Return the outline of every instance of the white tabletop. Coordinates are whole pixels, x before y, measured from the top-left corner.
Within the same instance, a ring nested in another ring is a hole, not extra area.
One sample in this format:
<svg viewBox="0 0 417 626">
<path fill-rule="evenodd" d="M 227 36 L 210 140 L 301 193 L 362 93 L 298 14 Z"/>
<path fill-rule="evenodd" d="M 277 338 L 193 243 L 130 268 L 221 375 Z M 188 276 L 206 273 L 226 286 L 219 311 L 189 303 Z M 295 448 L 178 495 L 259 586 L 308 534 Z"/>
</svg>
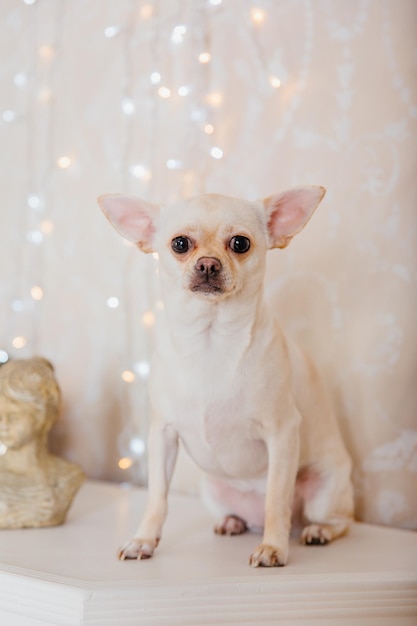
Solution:
<svg viewBox="0 0 417 626">
<path fill-rule="evenodd" d="M 322 625 L 325 617 L 330 619 L 329 624 L 417 625 L 417 533 L 355 523 L 347 537 L 326 546 L 301 546 L 293 539 L 289 564 L 283 568 L 251 568 L 247 563 L 250 554 L 260 538 L 252 533 L 234 537 L 217 536 L 212 531 L 213 521 L 197 498 L 174 495 L 170 496 L 170 508 L 161 543 L 153 558 L 145 561 L 117 561 L 116 550 L 135 531 L 146 497 L 146 491 L 107 483 L 87 482 L 81 489 L 63 526 L 45 529 L 0 530 L 0 624 L 6 626 L 75 625 L 118 626 L 142 624 L 192 625 L 203 624 L 274 624 L 281 623 Z"/>
</svg>

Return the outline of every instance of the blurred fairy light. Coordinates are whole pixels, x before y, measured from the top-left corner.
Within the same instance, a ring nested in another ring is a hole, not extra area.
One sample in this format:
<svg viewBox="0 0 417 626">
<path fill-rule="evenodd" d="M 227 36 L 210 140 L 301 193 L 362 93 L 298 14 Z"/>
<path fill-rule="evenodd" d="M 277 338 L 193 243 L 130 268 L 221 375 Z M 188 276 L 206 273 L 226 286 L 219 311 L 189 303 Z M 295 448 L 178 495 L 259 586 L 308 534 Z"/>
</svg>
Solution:
<svg viewBox="0 0 417 626">
<path fill-rule="evenodd" d="M 128 457 L 123 457 L 119 460 L 118 464 L 119 468 L 123 470 L 129 469 L 132 465 L 132 460 Z"/>
<path fill-rule="evenodd" d="M 155 322 L 155 316 L 153 312 L 149 311 L 145 312 L 142 316 L 142 323 L 145 327 L 149 328 L 153 326 Z"/>
<path fill-rule="evenodd" d="M 41 104 L 46 104 L 52 100 L 53 93 L 51 89 L 47 87 L 44 87 L 39 90 L 38 97 L 37 96 L 38 100 Z"/>
<path fill-rule="evenodd" d="M 191 87 L 187 85 L 182 85 L 184 86 L 179 87 L 177 92 L 179 96 L 184 97 L 190 94 L 192 90 L 192 88 Z"/>
<path fill-rule="evenodd" d="M 207 118 L 207 111 L 204 107 L 199 107 L 194 109 L 191 113 L 191 120 L 195 122 L 200 123 L 204 122 Z"/>
<path fill-rule="evenodd" d="M 224 154 L 222 149 L 220 147 L 216 146 L 214 146 L 211 150 L 210 152 L 211 156 L 215 159 L 222 159 Z"/>
<path fill-rule="evenodd" d="M 184 40 L 185 35 L 187 31 L 187 27 L 185 25 L 181 24 L 174 27 L 172 31 L 171 37 L 171 41 L 176 44 L 181 44 Z"/>
<path fill-rule="evenodd" d="M 29 194 L 27 197 L 27 203 L 30 208 L 35 209 L 39 209 L 41 206 L 41 201 L 40 197 L 36 194 Z"/>
<path fill-rule="evenodd" d="M 144 181 L 148 181 L 152 179 L 152 174 L 150 170 L 143 165 L 141 164 L 131 164 L 133 165 L 129 166 L 129 170 L 130 174 L 136 178 L 140 179 Z"/>
<path fill-rule="evenodd" d="M 111 309 L 115 309 L 118 308 L 120 303 L 118 298 L 114 296 L 110 296 L 106 301 L 107 306 Z"/>
<path fill-rule="evenodd" d="M 25 87 L 28 81 L 28 78 L 26 74 L 22 72 L 16 73 L 13 79 L 15 85 L 20 88 Z"/>
<path fill-rule="evenodd" d="M 27 341 L 25 337 L 23 336 L 17 336 L 13 338 L 12 343 L 13 347 L 14 347 L 17 349 L 21 349 L 26 346 Z"/>
<path fill-rule="evenodd" d="M 23 312 L 24 308 L 24 304 L 22 300 L 20 298 L 16 298 L 12 300 L 11 304 L 11 308 L 15 313 L 19 313 Z"/>
<path fill-rule="evenodd" d="M 125 97 L 124 99 L 123 97 L 121 104 L 122 112 L 126 115 L 133 115 L 135 111 L 135 104 L 133 100 L 131 98 Z"/>
<path fill-rule="evenodd" d="M 277 89 L 281 86 L 281 82 L 279 78 L 273 75 L 270 75 L 268 78 L 269 82 L 273 88 Z"/>
<path fill-rule="evenodd" d="M 30 291 L 31 296 L 33 300 L 37 301 L 41 301 L 43 298 L 44 293 L 43 292 L 42 288 L 38 286 L 33 286 Z"/>
<path fill-rule="evenodd" d="M 24 4 L 28 5 L 32 5 L 35 4 L 36 0 L 23 0 Z"/>
<path fill-rule="evenodd" d="M 62 156 L 57 159 L 57 166 L 61 169 L 67 169 L 72 166 L 72 161 L 70 157 L 68 156 Z"/>
<path fill-rule="evenodd" d="M 211 124 L 206 124 L 204 127 L 204 132 L 209 135 L 213 134 L 214 132 L 214 126 Z"/>
<path fill-rule="evenodd" d="M 207 102 L 211 105 L 215 107 L 216 107 L 220 106 L 223 102 L 223 94 L 220 92 L 212 92 L 207 95 Z"/>
<path fill-rule="evenodd" d="M 55 54 L 55 51 L 53 47 L 49 45 L 45 44 L 43 44 L 39 49 L 39 55 L 42 60 L 46 61 L 50 61 L 54 58 Z"/>
<path fill-rule="evenodd" d="M 27 233 L 27 240 L 31 243 L 36 244 L 34 245 L 39 245 L 44 242 L 44 237 L 43 233 L 39 230 L 32 230 Z"/>
<path fill-rule="evenodd" d="M 207 51 L 203 51 L 205 52 L 200 53 L 198 57 L 199 62 L 202 64 L 206 64 L 210 62 L 211 60 L 211 54 Z"/>
<path fill-rule="evenodd" d="M 134 364 L 134 369 L 138 376 L 144 379 L 148 377 L 150 371 L 150 367 L 149 362 L 145 361 L 139 361 Z"/>
<path fill-rule="evenodd" d="M 137 457 L 139 457 L 143 455 L 145 451 L 146 447 L 145 443 L 143 439 L 139 437 L 133 437 L 130 442 L 129 446 L 132 453 Z"/>
<path fill-rule="evenodd" d="M 209 0 L 209 4 L 212 6 L 219 6 L 222 2 L 222 0 Z"/>
<path fill-rule="evenodd" d="M 159 84 L 161 81 L 161 75 L 159 72 L 155 71 L 151 73 L 150 78 L 150 82 L 155 85 Z"/>
<path fill-rule="evenodd" d="M 135 373 L 130 370 L 124 370 L 121 375 L 121 376 L 124 382 L 131 383 L 135 380 Z"/>
<path fill-rule="evenodd" d="M 150 19 L 153 15 L 153 6 L 150 4 L 145 4 L 140 7 L 139 14 L 141 18 L 141 19 L 145 20 Z"/>
<path fill-rule="evenodd" d="M 171 90 L 168 88 L 164 86 L 161 86 L 158 90 L 158 95 L 162 98 L 166 99 L 170 98 L 171 94 Z"/>
<path fill-rule="evenodd" d="M 259 25 L 263 23 L 265 21 L 266 15 L 265 11 L 257 7 L 252 7 L 250 12 L 251 18 L 254 24 L 258 24 Z"/>
<path fill-rule="evenodd" d="M 43 220 L 41 223 L 41 227 L 40 229 L 43 234 L 48 235 L 52 233 L 54 228 L 54 225 L 52 221 L 50 220 Z"/>
<path fill-rule="evenodd" d="M 11 110 L 4 110 L 2 114 L 2 118 L 4 122 L 9 123 L 15 121 L 17 117 L 17 113 L 15 111 Z"/>
<path fill-rule="evenodd" d="M 2 364 L 6 363 L 9 359 L 9 357 L 8 353 L 4 350 L 0 350 L 0 363 Z"/>
<path fill-rule="evenodd" d="M 104 29 L 104 33 L 105 37 L 109 38 L 113 38 L 117 36 L 119 34 L 121 30 L 120 26 L 114 25 L 110 26 L 109 26 Z"/>
<path fill-rule="evenodd" d="M 166 167 L 171 170 L 178 170 L 182 168 L 183 166 L 183 162 L 180 160 L 171 158 L 166 161 Z"/>
</svg>

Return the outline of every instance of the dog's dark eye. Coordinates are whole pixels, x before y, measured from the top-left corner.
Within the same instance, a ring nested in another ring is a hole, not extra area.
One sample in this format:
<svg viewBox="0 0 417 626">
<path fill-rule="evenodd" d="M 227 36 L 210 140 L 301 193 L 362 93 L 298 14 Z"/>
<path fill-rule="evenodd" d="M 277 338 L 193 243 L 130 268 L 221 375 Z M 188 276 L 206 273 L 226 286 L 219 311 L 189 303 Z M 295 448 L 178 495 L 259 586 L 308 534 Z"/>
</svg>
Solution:
<svg viewBox="0 0 417 626">
<path fill-rule="evenodd" d="M 183 236 L 179 236 L 179 237 L 174 238 L 171 243 L 172 250 L 177 254 L 181 254 L 185 253 L 189 250 L 191 246 L 191 242 L 187 237 Z"/>
<path fill-rule="evenodd" d="M 250 248 L 250 241 L 247 237 L 243 236 L 236 236 L 231 239 L 230 243 L 230 247 L 235 253 L 242 254 L 247 252 Z"/>
</svg>

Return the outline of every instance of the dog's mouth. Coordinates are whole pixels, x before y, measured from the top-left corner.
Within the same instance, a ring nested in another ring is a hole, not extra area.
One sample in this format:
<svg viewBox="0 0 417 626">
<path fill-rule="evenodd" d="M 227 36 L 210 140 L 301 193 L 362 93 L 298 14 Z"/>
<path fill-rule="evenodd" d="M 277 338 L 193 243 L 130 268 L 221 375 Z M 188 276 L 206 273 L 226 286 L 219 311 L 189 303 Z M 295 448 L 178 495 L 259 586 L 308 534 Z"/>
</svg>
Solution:
<svg viewBox="0 0 417 626">
<path fill-rule="evenodd" d="M 205 295 L 219 295 L 224 293 L 224 289 L 217 285 L 208 282 L 204 283 L 192 284 L 189 289 L 194 293 L 199 293 Z"/>
</svg>

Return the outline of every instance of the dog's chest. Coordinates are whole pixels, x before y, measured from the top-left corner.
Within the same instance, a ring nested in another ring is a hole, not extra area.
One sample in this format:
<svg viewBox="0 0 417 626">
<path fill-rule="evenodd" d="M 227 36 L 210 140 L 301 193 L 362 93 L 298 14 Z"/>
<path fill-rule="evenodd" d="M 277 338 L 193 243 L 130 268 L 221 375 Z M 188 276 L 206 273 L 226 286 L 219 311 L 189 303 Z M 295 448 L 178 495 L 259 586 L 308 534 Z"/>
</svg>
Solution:
<svg viewBox="0 0 417 626">
<path fill-rule="evenodd" d="M 212 362 L 208 360 L 198 367 L 191 362 L 178 369 L 172 382 L 171 391 L 174 400 L 171 404 L 170 420 L 184 444 L 189 454 L 199 466 L 209 473 L 223 476 L 242 477 L 258 475 L 266 470 L 267 458 L 265 447 L 260 437 L 257 413 L 260 409 L 255 389 L 256 381 L 251 380 L 244 366 L 238 369 L 233 361 L 223 357 L 223 362 Z"/>
<path fill-rule="evenodd" d="M 189 454 L 200 467 L 209 473 L 222 476 L 240 478 L 258 475 L 266 470 L 267 458 L 265 445 L 256 435 L 256 425 L 250 416 L 233 401 L 224 400 L 197 406 L 193 414 L 185 415 L 177 421 L 178 433 Z"/>
</svg>

